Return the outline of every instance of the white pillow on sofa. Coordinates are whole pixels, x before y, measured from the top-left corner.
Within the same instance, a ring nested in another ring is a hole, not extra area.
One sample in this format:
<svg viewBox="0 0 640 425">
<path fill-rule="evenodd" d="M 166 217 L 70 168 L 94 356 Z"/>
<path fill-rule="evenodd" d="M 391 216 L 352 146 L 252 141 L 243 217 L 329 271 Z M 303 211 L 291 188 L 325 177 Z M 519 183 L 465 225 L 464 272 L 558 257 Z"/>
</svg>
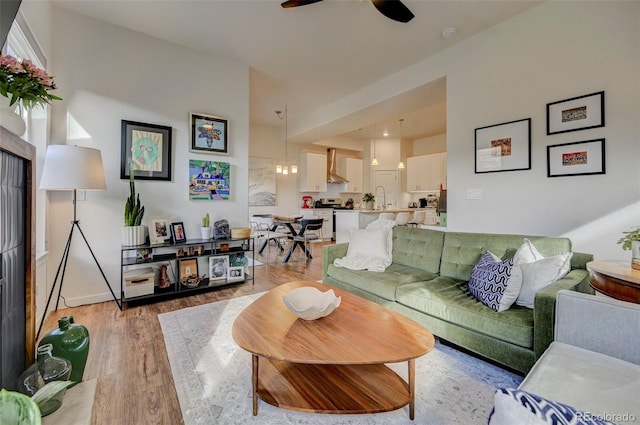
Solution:
<svg viewBox="0 0 640 425">
<path fill-rule="evenodd" d="M 386 258 L 387 254 L 388 229 L 353 229 L 346 256 L 349 257 L 377 257 Z"/>
<path fill-rule="evenodd" d="M 522 285 L 516 303 L 518 305 L 529 308 L 534 308 L 534 300 L 536 292 L 552 284 L 567 274 L 570 270 L 570 262 L 573 252 L 568 252 L 541 259 L 535 262 L 519 264 L 517 267 L 520 271 L 522 276 Z"/>
</svg>

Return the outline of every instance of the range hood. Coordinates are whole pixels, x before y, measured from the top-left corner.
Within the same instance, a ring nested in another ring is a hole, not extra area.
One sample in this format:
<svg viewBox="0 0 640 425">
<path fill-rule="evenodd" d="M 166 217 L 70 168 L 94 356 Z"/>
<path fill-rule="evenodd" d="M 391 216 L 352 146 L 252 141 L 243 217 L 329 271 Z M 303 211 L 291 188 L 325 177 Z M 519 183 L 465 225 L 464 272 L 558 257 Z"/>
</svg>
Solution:
<svg viewBox="0 0 640 425">
<path fill-rule="evenodd" d="M 343 177 L 336 174 L 336 149 L 330 147 L 327 151 L 327 183 L 335 183 L 339 184 L 344 183 L 348 183 L 348 180 Z"/>
</svg>

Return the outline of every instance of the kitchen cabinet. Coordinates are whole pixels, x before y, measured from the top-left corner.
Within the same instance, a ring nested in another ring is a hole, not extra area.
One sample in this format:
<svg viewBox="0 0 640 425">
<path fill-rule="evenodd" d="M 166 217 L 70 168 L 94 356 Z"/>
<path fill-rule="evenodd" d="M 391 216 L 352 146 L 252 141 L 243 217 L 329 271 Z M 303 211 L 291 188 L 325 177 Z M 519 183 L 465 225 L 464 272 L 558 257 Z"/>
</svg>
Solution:
<svg viewBox="0 0 640 425">
<path fill-rule="evenodd" d="M 407 158 L 407 192 L 433 191 L 439 190 L 441 183 L 444 190 L 446 187 L 446 152 L 434 154 L 412 157 Z"/>
<path fill-rule="evenodd" d="M 325 154 L 307 152 L 301 154 L 300 158 L 299 181 L 299 188 L 300 192 L 327 192 L 327 160 Z"/>
<path fill-rule="evenodd" d="M 340 159 L 338 165 L 338 174 L 346 178 L 348 182 L 344 191 L 346 193 L 359 193 L 363 192 L 363 159 L 345 157 Z"/>
</svg>

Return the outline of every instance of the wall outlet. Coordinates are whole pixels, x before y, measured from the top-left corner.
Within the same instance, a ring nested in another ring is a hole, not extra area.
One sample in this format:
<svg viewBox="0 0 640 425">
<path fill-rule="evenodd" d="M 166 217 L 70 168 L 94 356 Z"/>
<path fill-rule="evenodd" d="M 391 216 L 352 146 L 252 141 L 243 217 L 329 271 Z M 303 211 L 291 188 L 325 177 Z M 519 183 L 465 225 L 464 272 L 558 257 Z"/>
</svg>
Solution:
<svg viewBox="0 0 640 425">
<path fill-rule="evenodd" d="M 77 190 L 76 193 L 76 197 L 77 201 L 85 201 L 86 199 L 86 191 L 84 190 Z"/>
<path fill-rule="evenodd" d="M 466 194 L 466 199 L 476 200 L 478 199 L 482 199 L 483 197 L 482 189 L 467 189 Z"/>
</svg>

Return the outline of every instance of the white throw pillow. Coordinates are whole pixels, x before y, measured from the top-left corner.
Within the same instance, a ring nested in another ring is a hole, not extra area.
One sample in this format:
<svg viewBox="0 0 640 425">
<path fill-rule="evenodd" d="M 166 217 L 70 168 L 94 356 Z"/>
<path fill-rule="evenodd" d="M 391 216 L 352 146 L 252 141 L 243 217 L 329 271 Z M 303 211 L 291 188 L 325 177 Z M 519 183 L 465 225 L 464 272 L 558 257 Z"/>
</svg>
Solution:
<svg viewBox="0 0 640 425">
<path fill-rule="evenodd" d="M 566 275 L 570 270 L 570 262 L 573 252 L 568 252 L 545 258 L 531 263 L 525 263 L 518 265 L 522 276 L 522 284 L 520 292 L 515 304 L 525 307 L 534 308 L 534 300 L 536 292 L 550 285 Z"/>
<path fill-rule="evenodd" d="M 389 230 L 387 229 L 382 228 L 378 229 L 354 229 L 350 239 L 346 257 L 369 257 L 386 258 L 387 256 L 388 238 Z"/>
<path fill-rule="evenodd" d="M 544 257 L 535 247 L 531 242 L 531 241 L 525 238 L 523 244 L 519 247 L 514 256 L 514 265 L 508 285 L 509 290 L 504 292 L 506 297 L 505 302 L 506 303 L 512 299 L 511 305 L 517 298 L 522 286 L 522 274 L 519 264 L 531 263 L 543 259 Z"/>
</svg>

